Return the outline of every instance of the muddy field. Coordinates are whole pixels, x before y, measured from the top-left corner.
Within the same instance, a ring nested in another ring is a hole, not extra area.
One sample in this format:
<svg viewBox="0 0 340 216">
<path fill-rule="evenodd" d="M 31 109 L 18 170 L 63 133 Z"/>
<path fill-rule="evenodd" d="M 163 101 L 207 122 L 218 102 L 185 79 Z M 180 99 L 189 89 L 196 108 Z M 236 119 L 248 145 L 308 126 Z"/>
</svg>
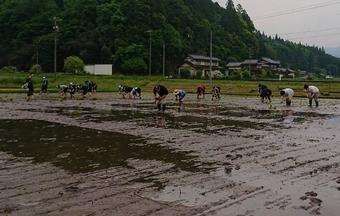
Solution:
<svg viewBox="0 0 340 216">
<path fill-rule="evenodd" d="M 294 99 L 292 108 L 287 108 L 276 98 L 271 106 L 260 103 L 257 97 L 224 97 L 218 102 L 212 102 L 208 99 L 197 101 L 193 95 L 186 98 L 184 111 L 179 112 L 176 103 L 170 95 L 168 109 L 165 114 L 158 113 L 150 95 L 141 100 L 121 100 L 118 95 L 98 94 L 83 100 L 59 100 L 39 97 L 30 102 L 26 102 L 23 95 L 0 95 L 0 214 L 7 215 L 172 215 L 288 216 L 318 215 L 329 216 L 338 216 L 340 209 L 340 100 L 322 100 L 319 108 L 307 108 L 307 99 Z"/>
</svg>

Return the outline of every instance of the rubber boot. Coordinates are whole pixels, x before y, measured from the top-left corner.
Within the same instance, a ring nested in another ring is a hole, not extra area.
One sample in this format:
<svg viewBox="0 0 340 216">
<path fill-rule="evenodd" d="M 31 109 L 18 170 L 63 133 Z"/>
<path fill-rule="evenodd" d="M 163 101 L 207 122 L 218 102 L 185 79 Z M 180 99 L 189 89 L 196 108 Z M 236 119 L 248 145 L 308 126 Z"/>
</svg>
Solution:
<svg viewBox="0 0 340 216">
<path fill-rule="evenodd" d="M 158 110 L 161 111 L 161 104 L 157 104 Z"/>
<path fill-rule="evenodd" d="M 317 101 L 315 101 L 316 107 L 320 106 L 319 105 L 319 102 Z"/>
<path fill-rule="evenodd" d="M 166 109 L 166 105 L 164 103 L 162 107 L 163 111 L 164 113 Z"/>
<path fill-rule="evenodd" d="M 309 102 L 309 106 L 312 107 L 312 99 L 310 99 Z"/>
</svg>

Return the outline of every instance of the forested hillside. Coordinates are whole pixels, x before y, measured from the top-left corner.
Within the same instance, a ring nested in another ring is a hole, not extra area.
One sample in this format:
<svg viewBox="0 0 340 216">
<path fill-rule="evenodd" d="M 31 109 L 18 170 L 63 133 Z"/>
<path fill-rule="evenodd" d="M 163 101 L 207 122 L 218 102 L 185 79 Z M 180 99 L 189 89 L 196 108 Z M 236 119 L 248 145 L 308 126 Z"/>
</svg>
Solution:
<svg viewBox="0 0 340 216">
<path fill-rule="evenodd" d="M 58 50 L 58 70 L 62 70 L 64 58 L 73 55 L 81 57 L 86 64 L 101 63 L 113 63 L 116 71 L 127 73 L 146 73 L 148 58 L 149 34 L 145 31 L 152 30 L 152 48 L 153 72 L 160 72 L 162 61 L 162 48 L 165 43 L 167 58 L 167 71 L 172 72 L 188 53 L 208 55 L 210 31 L 213 31 L 213 55 L 225 61 L 241 61 L 248 57 L 250 48 L 253 57 L 267 56 L 281 61 L 283 65 L 322 73 L 326 68 L 334 74 L 339 74 L 340 60 L 325 53 L 323 49 L 315 47 L 309 47 L 285 41 L 278 38 L 270 38 L 258 32 L 246 12 L 240 5 L 234 6 L 233 2 L 230 0 L 225 9 L 210 0 L 50 0 L 0 0 L 0 67 L 8 65 L 15 66 L 19 69 L 26 70 L 36 63 L 37 52 L 39 55 L 39 62 L 46 71 L 53 71 L 54 38 L 53 21 L 54 16 L 59 17 Z"/>
</svg>

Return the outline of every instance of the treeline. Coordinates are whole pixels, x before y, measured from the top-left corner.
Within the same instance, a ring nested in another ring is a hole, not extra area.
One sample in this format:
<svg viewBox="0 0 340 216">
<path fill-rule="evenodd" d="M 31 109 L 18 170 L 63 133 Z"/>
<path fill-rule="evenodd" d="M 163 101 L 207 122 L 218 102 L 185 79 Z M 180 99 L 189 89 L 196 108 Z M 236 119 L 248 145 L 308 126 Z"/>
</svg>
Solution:
<svg viewBox="0 0 340 216">
<path fill-rule="evenodd" d="M 166 69 L 168 73 L 174 72 L 185 56 L 190 53 L 194 54 L 209 55 L 210 30 L 213 32 L 213 48 L 214 56 L 218 57 L 226 62 L 243 60 L 249 57 L 249 47 L 253 58 L 265 56 L 280 60 L 284 66 L 322 73 L 330 72 L 334 74 L 339 74 L 340 60 L 329 55 L 322 49 L 293 43 L 277 38 L 270 38 L 257 31 L 246 11 L 239 5 L 235 6 L 233 2 L 229 0 L 225 9 L 210 0 L 66 0 L 0 0 L 0 67 L 9 65 L 14 66 L 21 70 L 27 70 L 38 61 L 45 71 L 53 71 L 54 40 L 53 17 L 58 17 L 58 71 L 63 70 L 63 60 L 69 56 L 78 56 L 83 59 L 86 64 L 103 63 L 113 64 L 115 70 L 124 73 L 142 74 L 147 72 L 149 39 L 148 30 L 152 30 L 152 63 L 153 73 L 160 73 L 162 69 L 162 55 L 163 43 L 166 47 Z"/>
</svg>

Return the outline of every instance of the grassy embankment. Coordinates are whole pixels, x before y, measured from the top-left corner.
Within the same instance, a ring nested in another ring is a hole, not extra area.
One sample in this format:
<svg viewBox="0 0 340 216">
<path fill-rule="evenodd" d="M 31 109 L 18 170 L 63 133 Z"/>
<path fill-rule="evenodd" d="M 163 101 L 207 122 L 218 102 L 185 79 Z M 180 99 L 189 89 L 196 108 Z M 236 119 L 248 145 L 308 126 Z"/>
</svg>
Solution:
<svg viewBox="0 0 340 216">
<path fill-rule="evenodd" d="M 153 76 L 150 78 L 147 76 L 125 76 L 121 75 L 105 76 L 81 75 L 77 75 L 58 73 L 55 80 L 55 75 L 52 73 L 48 73 L 44 74 L 35 74 L 33 80 L 35 87 L 35 91 L 39 92 L 42 77 L 45 76 L 49 78 L 49 92 L 56 92 L 57 90 L 56 86 L 59 84 L 67 84 L 71 82 L 78 83 L 82 83 L 87 80 L 91 80 L 97 83 L 99 92 L 116 92 L 119 84 L 122 84 L 132 86 L 138 86 L 142 88 L 144 92 L 150 92 L 156 83 L 160 83 L 165 85 L 171 90 L 178 88 L 182 88 L 189 92 L 195 92 L 198 84 L 204 83 L 209 87 L 209 80 L 170 79 L 163 79 L 159 76 Z M 252 96 L 257 94 L 257 86 L 260 81 L 243 81 L 219 80 L 214 80 L 214 84 L 221 86 L 223 94 L 234 95 L 248 95 Z M 15 93 L 26 92 L 21 87 L 25 80 L 27 73 L 0 73 L 0 93 Z M 340 98 L 340 81 L 309 81 L 308 84 L 313 84 L 319 87 L 322 93 L 322 97 L 333 98 Z M 285 87 L 290 87 L 295 89 L 297 96 L 305 96 L 303 89 L 304 82 L 299 81 L 290 81 L 261 81 L 272 89 L 274 96 L 278 96 L 278 90 Z"/>
</svg>

